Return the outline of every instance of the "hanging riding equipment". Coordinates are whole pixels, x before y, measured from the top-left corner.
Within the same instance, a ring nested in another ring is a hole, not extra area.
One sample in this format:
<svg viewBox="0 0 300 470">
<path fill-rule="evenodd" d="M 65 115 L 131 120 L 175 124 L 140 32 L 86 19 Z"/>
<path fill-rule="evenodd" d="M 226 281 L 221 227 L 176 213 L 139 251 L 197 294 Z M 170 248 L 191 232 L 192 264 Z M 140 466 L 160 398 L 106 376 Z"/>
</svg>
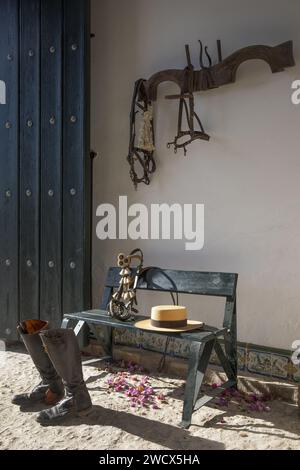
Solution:
<svg viewBox="0 0 300 470">
<path fill-rule="evenodd" d="M 156 171 L 156 164 L 154 158 L 155 144 L 152 102 L 157 101 L 157 89 L 160 84 L 167 81 L 176 83 L 180 89 L 180 94 L 166 96 L 167 99 L 179 99 L 179 107 L 177 133 L 173 141 L 167 144 L 169 149 L 173 145 L 175 154 L 178 149 L 183 149 L 185 155 L 187 151 L 186 147 L 194 141 L 199 139 L 209 141 L 210 137 L 205 131 L 201 121 L 195 110 L 194 93 L 213 89 L 223 85 L 235 82 L 237 69 L 243 62 L 253 59 L 261 59 L 268 63 L 271 69 L 272 73 L 281 72 L 287 67 L 295 66 L 292 41 L 288 41 L 273 47 L 262 45 L 253 45 L 241 49 L 222 60 L 221 41 L 217 40 L 218 62 L 214 66 L 206 45 L 204 49 L 200 40 L 200 70 L 195 70 L 191 62 L 189 46 L 185 46 L 188 66 L 183 69 L 169 69 L 158 72 L 147 80 L 139 79 L 135 84 L 130 116 L 130 132 L 129 151 L 127 159 L 130 166 L 130 176 L 136 189 L 139 183 L 150 184 L 151 175 Z M 136 144 L 136 125 L 138 116 L 142 118 L 140 137 L 138 144 Z M 203 49 L 208 63 L 204 64 Z M 184 120 L 186 121 L 187 129 L 183 128 Z"/>
<path fill-rule="evenodd" d="M 130 166 L 130 175 L 135 187 L 140 183 L 150 184 L 150 175 L 156 171 L 156 165 L 153 157 L 155 146 L 154 142 L 155 140 L 154 133 L 152 109 L 151 103 L 146 100 L 148 99 L 142 99 L 142 94 L 141 90 L 145 80 L 141 79 L 136 82 L 132 102 L 130 117 L 130 131 L 129 150 L 127 159 Z M 138 113 L 142 113 L 144 122 L 143 124 L 144 128 L 140 133 L 139 145 L 136 145 L 136 119 Z M 139 165 L 140 174 L 138 174 L 137 166 Z"/>
<path fill-rule="evenodd" d="M 191 62 L 189 46 L 185 45 L 188 65 L 186 69 L 188 78 L 188 92 L 177 95 L 170 95 L 166 96 L 166 99 L 179 99 L 179 108 L 178 121 L 177 134 L 174 139 L 174 141 L 167 144 L 167 149 L 174 145 L 174 153 L 177 153 L 177 149 L 183 148 L 185 156 L 187 152 L 186 147 L 195 140 L 200 139 L 208 141 L 211 137 L 205 133 L 203 126 L 199 117 L 195 111 L 195 105 L 193 91 L 193 83 L 194 67 Z M 205 69 L 203 62 L 203 47 L 200 40 L 200 65 Z M 183 120 L 184 114 L 188 126 L 188 130 L 183 130 Z M 205 51 L 211 66 L 212 61 L 205 47 Z M 198 124 L 200 130 L 195 130 L 195 120 Z M 184 140 L 185 137 L 189 140 Z M 209 70 L 208 75 L 209 77 Z"/>
</svg>

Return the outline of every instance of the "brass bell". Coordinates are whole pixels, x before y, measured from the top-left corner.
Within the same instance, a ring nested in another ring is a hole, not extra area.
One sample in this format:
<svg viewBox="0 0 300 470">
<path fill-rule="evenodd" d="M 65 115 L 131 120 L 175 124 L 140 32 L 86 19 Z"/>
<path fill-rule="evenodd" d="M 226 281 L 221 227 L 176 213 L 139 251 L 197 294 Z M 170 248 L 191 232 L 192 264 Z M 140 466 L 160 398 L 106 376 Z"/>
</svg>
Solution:
<svg viewBox="0 0 300 470">
<path fill-rule="evenodd" d="M 125 302 L 126 302 L 130 300 L 130 295 L 127 291 L 125 294 L 124 292 L 123 299 Z"/>
<path fill-rule="evenodd" d="M 130 276 L 124 276 L 123 280 L 123 284 L 126 285 L 130 285 L 132 281 Z"/>
<path fill-rule="evenodd" d="M 127 268 L 123 268 L 120 272 L 120 275 L 123 276 L 127 276 L 131 274 L 131 273 L 130 269 L 126 267 Z"/>
</svg>

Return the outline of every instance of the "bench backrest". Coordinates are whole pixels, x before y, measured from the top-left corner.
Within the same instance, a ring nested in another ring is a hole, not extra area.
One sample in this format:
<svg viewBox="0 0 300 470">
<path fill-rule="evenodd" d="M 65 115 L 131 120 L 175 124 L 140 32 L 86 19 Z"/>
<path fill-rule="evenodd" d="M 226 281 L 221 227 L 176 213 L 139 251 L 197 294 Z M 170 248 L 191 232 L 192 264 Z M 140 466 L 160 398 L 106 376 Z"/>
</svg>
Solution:
<svg viewBox="0 0 300 470">
<path fill-rule="evenodd" d="M 225 331 L 224 336 L 224 341 L 225 353 L 229 359 L 230 366 L 229 375 L 233 373 L 236 375 L 237 371 L 237 323 L 236 292 L 238 275 L 233 273 L 173 270 L 157 268 L 149 269 L 140 277 L 137 288 L 150 291 L 175 292 L 186 294 L 202 295 L 226 298 L 224 312 L 223 327 Z M 104 294 L 102 300 L 101 309 L 106 310 L 111 299 L 114 289 L 119 287 L 120 275 L 120 268 L 112 267 L 108 270 Z M 221 347 L 218 354 L 224 355 Z M 225 358 L 221 361 L 224 362 Z"/>
<path fill-rule="evenodd" d="M 234 273 L 208 272 L 194 271 L 173 270 L 157 268 L 150 268 L 140 279 L 137 288 L 144 290 L 152 290 L 170 292 L 170 291 L 187 294 L 201 295 L 222 297 L 226 297 L 227 301 L 235 302 L 238 275 Z M 108 271 L 103 299 L 101 308 L 106 308 L 110 299 L 113 289 L 119 287 L 120 275 L 120 268 L 116 267 L 111 267 Z"/>
</svg>

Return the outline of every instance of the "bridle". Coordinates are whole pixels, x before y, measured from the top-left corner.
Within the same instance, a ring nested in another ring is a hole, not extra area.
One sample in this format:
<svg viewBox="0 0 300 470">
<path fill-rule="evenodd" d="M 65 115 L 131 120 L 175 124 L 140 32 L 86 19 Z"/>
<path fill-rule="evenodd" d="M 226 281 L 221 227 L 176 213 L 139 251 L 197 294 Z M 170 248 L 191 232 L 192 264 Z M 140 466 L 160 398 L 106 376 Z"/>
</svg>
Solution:
<svg viewBox="0 0 300 470">
<path fill-rule="evenodd" d="M 151 105 L 151 102 L 147 100 L 143 91 L 143 85 L 145 81 L 143 78 L 136 81 L 132 101 L 130 116 L 130 129 L 129 150 L 127 158 L 130 168 L 130 176 L 135 187 L 140 183 L 150 184 L 150 176 L 156 171 L 156 164 L 153 155 L 155 150 L 148 150 L 139 147 L 136 143 L 137 136 L 136 123 L 137 114 L 141 112 L 143 116 L 148 111 Z M 151 125 L 152 139 L 154 144 L 154 132 L 153 121 L 149 124 Z M 139 165 L 142 172 L 142 176 L 138 176 L 137 167 Z"/>
</svg>

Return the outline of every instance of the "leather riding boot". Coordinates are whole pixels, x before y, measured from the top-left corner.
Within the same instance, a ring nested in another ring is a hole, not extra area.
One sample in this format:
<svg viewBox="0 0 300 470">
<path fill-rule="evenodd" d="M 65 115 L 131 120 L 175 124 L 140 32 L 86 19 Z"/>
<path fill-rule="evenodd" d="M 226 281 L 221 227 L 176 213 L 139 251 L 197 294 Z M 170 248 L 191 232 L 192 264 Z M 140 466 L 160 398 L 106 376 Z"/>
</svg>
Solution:
<svg viewBox="0 0 300 470">
<path fill-rule="evenodd" d="M 63 395 L 64 389 L 61 378 L 59 377 L 50 360 L 45 350 L 39 334 L 42 331 L 48 328 L 48 323 L 40 320 L 27 320 L 20 323 L 17 328 L 27 350 L 41 377 L 41 381 L 31 392 L 15 395 L 12 399 L 12 403 L 21 406 L 33 405 L 39 402 L 43 402 L 48 405 L 52 405 L 58 402 Z"/>
<path fill-rule="evenodd" d="M 83 378 L 80 349 L 73 329 L 52 329 L 54 330 L 42 331 L 40 335 L 46 350 L 57 372 L 62 378 L 65 388 L 65 396 L 57 405 L 45 410 L 41 411 L 37 417 L 37 421 L 44 424 L 48 424 L 54 422 L 71 414 L 76 414 L 82 416 L 89 414 L 92 408 L 92 404 L 91 399 Z"/>
</svg>

